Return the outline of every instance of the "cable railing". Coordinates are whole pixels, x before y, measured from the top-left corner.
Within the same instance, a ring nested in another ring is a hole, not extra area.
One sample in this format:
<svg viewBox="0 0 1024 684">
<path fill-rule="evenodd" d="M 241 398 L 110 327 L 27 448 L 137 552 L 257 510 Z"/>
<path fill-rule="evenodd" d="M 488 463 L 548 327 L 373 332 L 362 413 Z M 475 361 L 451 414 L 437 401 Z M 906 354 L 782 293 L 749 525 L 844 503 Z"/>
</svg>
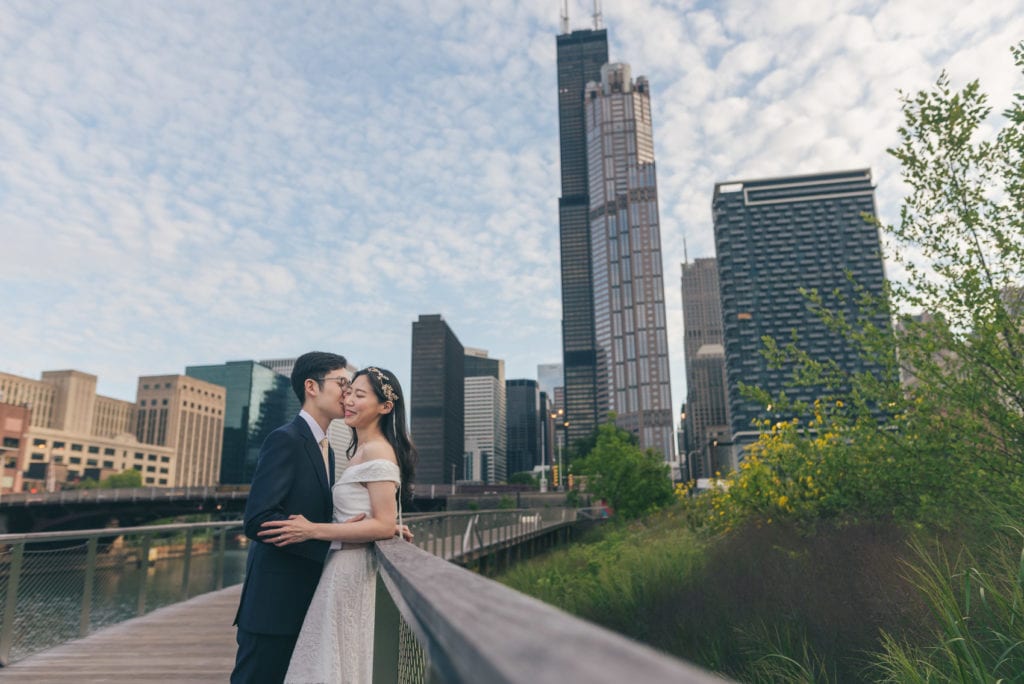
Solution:
<svg viewBox="0 0 1024 684">
<path fill-rule="evenodd" d="M 241 531 L 241 521 L 193 523 L 79 531 L 0 535 L 0 664 L 6 664 L 71 639 L 83 637 L 96 630 L 176 602 L 241 581 L 244 570 L 244 552 L 228 552 L 228 532 Z"/>
</svg>

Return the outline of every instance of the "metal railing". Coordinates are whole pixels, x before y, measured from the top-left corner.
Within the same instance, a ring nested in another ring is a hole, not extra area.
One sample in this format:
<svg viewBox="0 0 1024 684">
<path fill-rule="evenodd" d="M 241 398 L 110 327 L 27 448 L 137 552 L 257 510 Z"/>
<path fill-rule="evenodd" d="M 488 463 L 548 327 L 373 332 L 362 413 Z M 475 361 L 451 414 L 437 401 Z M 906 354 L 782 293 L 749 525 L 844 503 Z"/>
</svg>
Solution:
<svg viewBox="0 0 1024 684">
<path fill-rule="evenodd" d="M 516 509 L 408 515 L 405 520 L 414 534 L 413 544 L 434 555 L 447 560 L 459 560 L 469 555 L 481 553 L 498 544 L 509 544 L 552 528 L 571 524 L 577 520 L 578 508 L 545 508 L 541 509 Z"/>
<path fill-rule="evenodd" d="M 88 635 L 92 631 L 204 592 L 224 588 L 227 532 L 241 529 L 241 521 L 177 524 L 81 531 L 0 535 L 0 664 L 5 664 L 68 640 Z M 240 579 L 241 571 L 236 568 L 231 577 Z"/>
<path fill-rule="evenodd" d="M 439 682 L 462 684 L 485 682 L 501 684 L 563 684 L 567 681 L 604 682 L 670 682 L 674 684 L 721 684 L 727 680 L 580 619 L 397 539 L 376 543 L 375 550 L 381 569 L 378 586 L 374 650 L 374 683 Z"/>
<path fill-rule="evenodd" d="M 0 501 L 4 506 L 85 503 L 125 502 L 148 501 L 204 499 L 243 500 L 248 497 L 248 487 L 198 486 L 196 487 L 163 487 L 72 489 L 53 492 L 35 492 L 4 493 Z"/>
</svg>

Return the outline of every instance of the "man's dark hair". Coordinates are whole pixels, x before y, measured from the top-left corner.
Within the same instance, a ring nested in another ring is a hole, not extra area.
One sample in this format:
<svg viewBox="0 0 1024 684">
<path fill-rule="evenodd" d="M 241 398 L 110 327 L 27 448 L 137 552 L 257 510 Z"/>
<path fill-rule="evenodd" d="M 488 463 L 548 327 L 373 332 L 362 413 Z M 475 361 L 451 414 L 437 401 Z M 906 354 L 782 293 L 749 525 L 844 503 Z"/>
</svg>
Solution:
<svg viewBox="0 0 1024 684">
<path fill-rule="evenodd" d="M 342 368 L 347 368 L 348 363 L 344 356 L 332 353 L 314 351 L 306 353 L 296 359 L 291 375 L 291 386 L 301 406 L 304 402 L 305 398 L 304 386 L 307 379 L 313 379 L 320 383 L 331 371 Z"/>
</svg>

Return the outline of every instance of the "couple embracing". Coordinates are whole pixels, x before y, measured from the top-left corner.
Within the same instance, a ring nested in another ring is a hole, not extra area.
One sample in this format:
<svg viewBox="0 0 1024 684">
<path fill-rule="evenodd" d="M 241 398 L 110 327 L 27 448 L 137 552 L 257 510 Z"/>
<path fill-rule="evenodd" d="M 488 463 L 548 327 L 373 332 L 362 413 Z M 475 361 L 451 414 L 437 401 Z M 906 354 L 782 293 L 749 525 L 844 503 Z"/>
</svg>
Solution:
<svg viewBox="0 0 1024 684">
<path fill-rule="evenodd" d="M 402 534 L 411 539 L 408 530 L 395 522 L 400 510 L 401 488 L 410 484 L 417 453 L 407 433 L 405 399 L 396 377 L 389 371 L 370 366 L 352 375 L 343 356 L 313 351 L 297 358 L 291 376 L 292 388 L 303 407 L 296 419 L 269 434 L 261 449 L 244 514 L 245 534 L 255 542 L 250 547 L 240 605 L 236 617 L 238 649 L 231 684 L 280 683 L 371 682 L 372 654 L 376 564 L 370 542 Z M 335 483 L 335 454 L 327 442 L 326 432 L 331 421 L 341 417 L 353 432 L 347 468 Z"/>
</svg>

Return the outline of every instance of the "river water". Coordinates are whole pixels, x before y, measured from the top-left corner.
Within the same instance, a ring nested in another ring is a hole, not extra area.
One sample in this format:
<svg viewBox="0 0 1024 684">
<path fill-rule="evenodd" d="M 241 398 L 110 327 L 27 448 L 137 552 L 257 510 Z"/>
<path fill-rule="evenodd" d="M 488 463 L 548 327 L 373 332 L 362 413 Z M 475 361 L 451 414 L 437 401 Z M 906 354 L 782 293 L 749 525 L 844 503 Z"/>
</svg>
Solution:
<svg viewBox="0 0 1024 684">
<path fill-rule="evenodd" d="M 78 637 L 81 620 L 85 573 L 80 563 L 61 563 L 59 557 L 30 558 L 26 552 L 26 561 L 20 583 L 10 658 L 12 662 L 39 651 Z M 91 632 L 138 615 L 140 592 L 144 586 L 144 607 L 146 613 L 181 600 L 185 562 L 182 558 L 161 559 L 146 567 L 133 562 L 109 567 L 97 567 L 95 572 L 89 622 Z M 193 555 L 190 563 L 187 596 L 192 597 L 216 589 L 216 556 Z M 223 586 L 227 587 L 241 582 L 244 576 L 246 550 L 227 550 L 224 557 Z M 224 628 L 230 630 L 234 615 L 225 615 Z M 5 591 L 0 591 L 0 598 L 6 599 Z"/>
</svg>

